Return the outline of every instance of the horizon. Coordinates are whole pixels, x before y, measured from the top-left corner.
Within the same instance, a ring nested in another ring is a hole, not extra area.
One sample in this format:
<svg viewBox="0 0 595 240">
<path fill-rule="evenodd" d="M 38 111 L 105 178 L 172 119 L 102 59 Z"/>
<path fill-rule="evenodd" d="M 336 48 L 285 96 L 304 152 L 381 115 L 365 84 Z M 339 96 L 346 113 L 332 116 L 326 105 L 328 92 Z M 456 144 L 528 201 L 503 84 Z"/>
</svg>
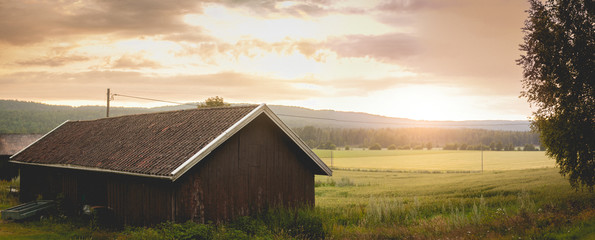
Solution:
<svg viewBox="0 0 595 240">
<path fill-rule="evenodd" d="M 527 1 L 420 0 L 416 1 L 391 0 L 365 1 L 354 0 L 338 2 L 284 1 L 276 2 L 231 1 L 211 2 L 180 1 L 173 3 L 143 1 L 123 2 L 119 1 L 47 2 L 10 1 L 0 7 L 0 45 L 0 98 L 74 106 L 105 104 L 106 88 L 115 93 L 179 102 L 200 102 L 209 97 L 220 96 L 230 103 L 259 103 L 372 114 L 389 117 L 436 121 L 492 120 L 528 120 L 532 111 L 529 103 L 519 97 L 521 90 L 522 68 L 515 63 L 522 53 L 518 48 L 523 40 L 522 30 L 529 6 Z M 157 103 L 116 97 L 111 106 L 156 107 Z"/>
<path fill-rule="evenodd" d="M 509 119 L 476 119 L 454 120 L 434 120 L 416 119 L 403 117 L 399 117 L 387 116 L 365 112 L 353 111 L 343 111 L 331 109 L 316 109 L 305 107 L 300 106 L 284 105 L 263 103 L 270 106 L 275 106 L 290 107 L 301 108 L 316 111 L 331 111 L 347 113 L 361 114 L 365 114 L 382 117 L 398 119 L 404 119 L 417 121 L 440 122 L 461 122 L 470 121 L 468 122 L 477 121 L 517 121 L 530 122 L 530 119 L 521 120 Z M 163 108 L 181 106 L 185 104 L 192 104 L 204 102 L 205 101 L 198 101 L 196 102 L 186 102 L 183 104 L 176 104 L 158 103 L 153 106 L 141 106 L 135 105 L 131 106 L 119 105 L 112 105 L 110 102 L 110 108 L 114 107 L 117 108 L 140 108 L 144 109 Z M 32 101 L 26 101 L 14 99 L 0 99 L 0 101 L 9 101 L 28 102 L 48 105 L 49 106 L 61 106 L 77 108 L 82 107 L 100 107 L 107 108 L 106 104 L 86 104 L 74 105 L 55 103 L 51 103 Z M 261 103 L 233 102 L 226 102 L 226 103 L 242 105 L 243 104 L 263 104 Z"/>
</svg>

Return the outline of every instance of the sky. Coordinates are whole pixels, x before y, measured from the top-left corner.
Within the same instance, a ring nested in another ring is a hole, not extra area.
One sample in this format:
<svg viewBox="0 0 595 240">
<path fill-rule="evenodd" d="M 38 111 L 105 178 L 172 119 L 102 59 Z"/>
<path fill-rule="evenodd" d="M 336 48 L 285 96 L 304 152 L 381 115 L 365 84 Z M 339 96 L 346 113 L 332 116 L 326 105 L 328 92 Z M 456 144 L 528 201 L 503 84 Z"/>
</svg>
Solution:
<svg viewBox="0 0 595 240">
<path fill-rule="evenodd" d="M 105 105 L 107 87 L 112 93 L 179 102 L 198 102 L 217 95 L 232 103 L 262 103 L 370 113 L 384 116 L 428 120 L 526 120 L 531 114 L 531 108 L 524 98 L 520 98 L 522 70 L 514 61 L 523 53 L 518 49 L 523 40 L 522 29 L 529 4 L 522 0 L 364 0 L 344 1 L 322 0 L 300 1 L 224 1 L 100 0 L 76 1 L 1 0 L 0 5 L 0 99 L 8 99 L 66 105 Z M 110 105 L 149 107 L 164 105 L 158 102 L 115 96 Z"/>
</svg>

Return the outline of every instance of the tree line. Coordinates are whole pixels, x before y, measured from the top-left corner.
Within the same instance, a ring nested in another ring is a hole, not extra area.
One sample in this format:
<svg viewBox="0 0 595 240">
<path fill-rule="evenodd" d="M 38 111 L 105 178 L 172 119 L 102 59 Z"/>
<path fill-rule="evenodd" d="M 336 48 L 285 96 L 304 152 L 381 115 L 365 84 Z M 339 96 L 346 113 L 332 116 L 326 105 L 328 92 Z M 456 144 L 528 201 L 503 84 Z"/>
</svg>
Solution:
<svg viewBox="0 0 595 240">
<path fill-rule="evenodd" d="M 319 128 L 311 126 L 307 126 L 293 129 L 309 147 L 323 149 L 332 149 L 337 147 L 348 148 L 356 147 L 370 149 L 384 148 L 393 149 L 428 149 L 439 147 L 444 149 L 461 150 L 480 150 L 483 145 L 484 150 L 520 150 L 530 146 L 534 147 L 540 145 L 539 140 L 539 134 L 532 132 L 501 131 L 478 129 L 454 129 L 432 128 L 399 128 L 367 129 L 363 128 L 355 129 L 331 128 Z"/>
</svg>

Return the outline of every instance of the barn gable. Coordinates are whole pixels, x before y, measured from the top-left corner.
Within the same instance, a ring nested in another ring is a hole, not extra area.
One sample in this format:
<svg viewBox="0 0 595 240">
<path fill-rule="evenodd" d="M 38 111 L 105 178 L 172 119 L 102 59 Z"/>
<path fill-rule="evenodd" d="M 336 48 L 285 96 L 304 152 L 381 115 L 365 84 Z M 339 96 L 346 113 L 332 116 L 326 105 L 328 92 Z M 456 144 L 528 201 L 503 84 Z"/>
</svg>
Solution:
<svg viewBox="0 0 595 240">
<path fill-rule="evenodd" d="M 257 105 L 217 108 L 197 109 L 116 117 L 87 121 L 67 121 L 34 143 L 11 158 L 11 163 L 92 171 L 165 179 L 175 181 L 206 157 L 214 150 L 252 121 L 262 115 L 267 117 L 293 141 L 312 163 L 314 174 L 332 175 L 332 171 L 307 146 L 301 139 L 278 118 L 265 104 Z"/>
</svg>

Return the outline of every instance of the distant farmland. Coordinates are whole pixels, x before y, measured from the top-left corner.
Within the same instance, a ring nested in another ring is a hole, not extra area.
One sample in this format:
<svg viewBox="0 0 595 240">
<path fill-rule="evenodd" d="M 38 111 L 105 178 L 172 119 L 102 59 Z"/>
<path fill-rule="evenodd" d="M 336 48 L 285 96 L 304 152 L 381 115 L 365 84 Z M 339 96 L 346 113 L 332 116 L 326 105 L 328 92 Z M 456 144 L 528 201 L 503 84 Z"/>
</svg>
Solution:
<svg viewBox="0 0 595 240">
<path fill-rule="evenodd" d="M 344 169 L 365 170 L 375 170 L 418 171 L 481 171 L 481 165 L 482 155 L 481 151 L 417 150 L 382 150 L 378 151 L 368 150 L 350 150 L 346 151 L 332 151 L 332 164 L 334 168 Z M 548 158 L 543 151 L 483 151 L 483 163 L 484 171 L 518 170 L 523 169 L 546 168 L 551 168 L 555 167 L 555 160 Z M 331 166 L 331 150 L 315 150 L 315 153 L 319 155 L 327 165 Z"/>
</svg>

